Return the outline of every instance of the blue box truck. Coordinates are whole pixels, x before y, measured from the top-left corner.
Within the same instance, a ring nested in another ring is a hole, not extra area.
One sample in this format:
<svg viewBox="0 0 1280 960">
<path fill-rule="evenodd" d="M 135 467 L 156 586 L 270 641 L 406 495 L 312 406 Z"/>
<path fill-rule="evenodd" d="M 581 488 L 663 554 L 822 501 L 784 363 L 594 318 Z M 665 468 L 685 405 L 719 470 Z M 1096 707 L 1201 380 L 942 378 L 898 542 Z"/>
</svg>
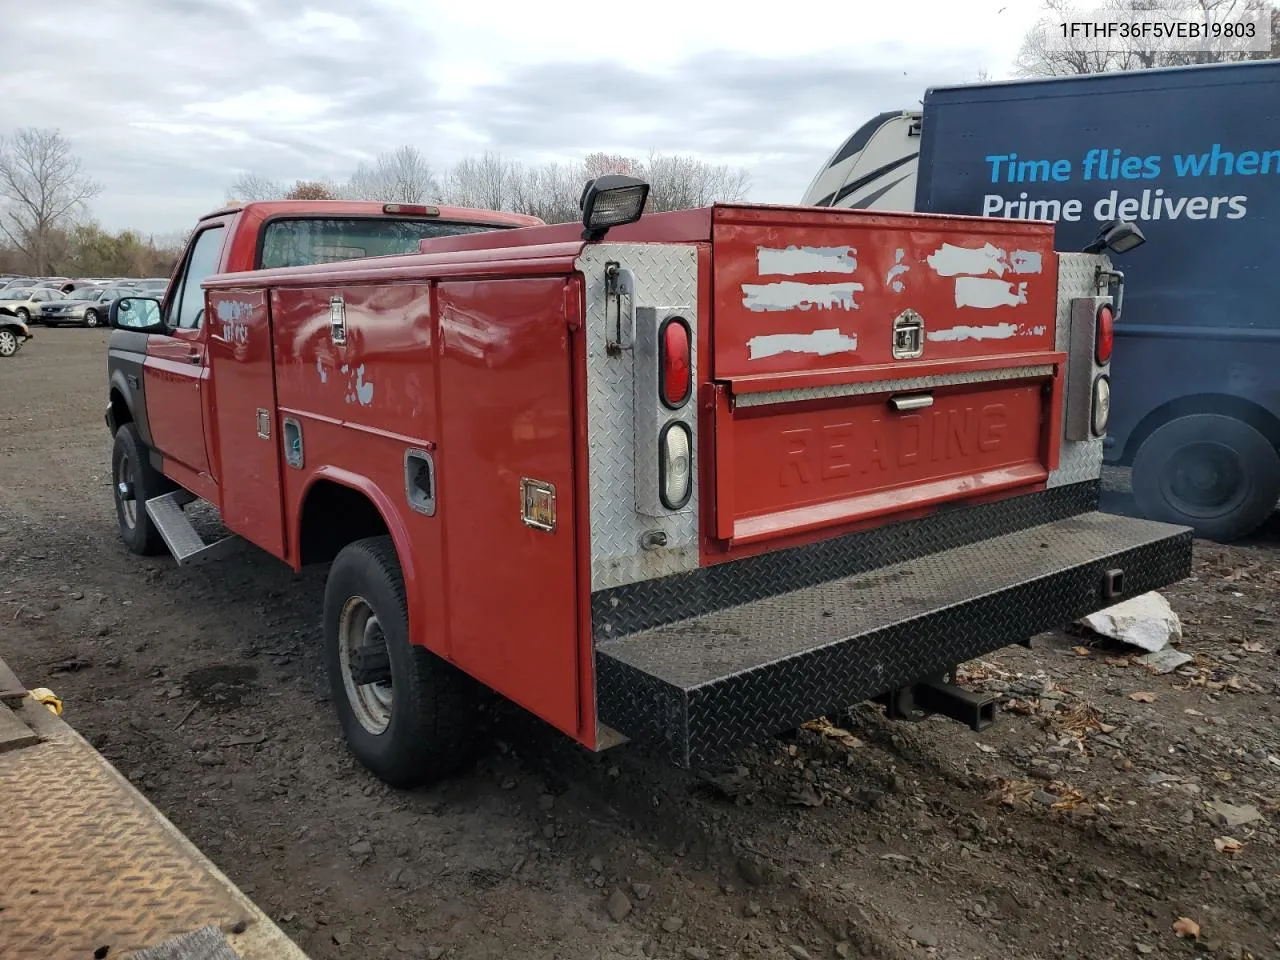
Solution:
<svg viewBox="0 0 1280 960">
<path fill-rule="evenodd" d="M 1147 244 L 1111 260 L 1126 277 L 1112 365 L 1113 398 L 1105 455 L 1108 463 L 1132 467 L 1133 498 L 1141 515 L 1192 526 L 1201 537 L 1227 541 L 1250 533 L 1269 517 L 1280 498 L 1280 135 L 1280 60 L 1249 62 L 929 88 L 919 109 L 885 113 L 873 118 L 836 150 L 815 177 L 803 201 L 813 205 L 926 211 L 1055 221 L 1058 250 L 1083 249 L 1111 219 L 1134 221 L 1146 235 Z"/>
</svg>

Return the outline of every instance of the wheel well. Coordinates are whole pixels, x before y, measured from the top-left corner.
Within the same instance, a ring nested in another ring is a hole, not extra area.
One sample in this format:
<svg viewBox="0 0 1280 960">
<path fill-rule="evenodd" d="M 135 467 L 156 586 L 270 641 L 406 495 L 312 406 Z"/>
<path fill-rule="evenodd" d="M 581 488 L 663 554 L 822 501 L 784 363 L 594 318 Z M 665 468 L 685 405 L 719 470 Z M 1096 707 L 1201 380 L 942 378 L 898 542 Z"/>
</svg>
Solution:
<svg viewBox="0 0 1280 960">
<path fill-rule="evenodd" d="M 1119 463 L 1124 466 L 1130 466 L 1141 444 L 1158 428 L 1168 422 L 1179 417 L 1194 414 L 1218 414 L 1239 420 L 1253 427 L 1265 436 L 1272 447 L 1280 447 L 1280 419 L 1260 405 L 1239 396 L 1217 394 L 1200 394 L 1177 398 L 1151 411 L 1130 434 L 1123 456 Z"/>
<path fill-rule="evenodd" d="M 134 419 L 131 411 L 120 390 L 113 389 L 110 393 L 110 407 L 113 420 L 117 430 L 126 423 L 131 423 Z"/>
<path fill-rule="evenodd" d="M 374 503 L 363 492 L 332 481 L 323 479 L 316 482 L 308 492 L 302 508 L 299 529 L 300 565 L 306 565 L 330 562 L 344 546 L 358 539 L 389 534 L 389 529 Z"/>
</svg>

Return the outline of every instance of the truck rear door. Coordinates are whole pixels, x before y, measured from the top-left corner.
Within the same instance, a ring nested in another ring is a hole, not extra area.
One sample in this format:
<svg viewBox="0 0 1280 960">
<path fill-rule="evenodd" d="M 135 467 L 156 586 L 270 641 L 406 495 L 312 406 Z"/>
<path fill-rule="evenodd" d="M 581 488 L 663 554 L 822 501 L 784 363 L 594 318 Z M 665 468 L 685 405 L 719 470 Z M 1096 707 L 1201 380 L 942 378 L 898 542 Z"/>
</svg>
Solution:
<svg viewBox="0 0 1280 960">
<path fill-rule="evenodd" d="M 1057 463 L 1065 356 L 1054 349 L 1057 276 L 1051 225 L 892 214 L 855 216 L 798 209 L 717 207 L 713 231 L 715 313 L 713 330 L 715 535 L 732 545 L 769 542 L 826 528 L 876 521 L 952 502 L 1037 489 Z"/>
</svg>

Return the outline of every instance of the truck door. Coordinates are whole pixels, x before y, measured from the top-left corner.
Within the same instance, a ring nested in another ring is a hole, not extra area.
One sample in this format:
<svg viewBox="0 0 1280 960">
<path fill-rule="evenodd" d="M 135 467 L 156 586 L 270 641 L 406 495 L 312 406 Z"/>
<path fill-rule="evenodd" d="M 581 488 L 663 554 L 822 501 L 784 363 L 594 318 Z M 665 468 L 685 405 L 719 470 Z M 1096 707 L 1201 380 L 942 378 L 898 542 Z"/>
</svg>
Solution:
<svg viewBox="0 0 1280 960">
<path fill-rule="evenodd" d="M 439 455 L 439 499 L 446 539 L 445 562 L 452 659 L 476 678 L 570 734 L 578 734 L 578 666 L 573 381 L 566 302 L 573 302 L 562 277 L 444 282 L 438 287 L 442 434 Z"/>
<path fill-rule="evenodd" d="M 209 291 L 205 325 L 210 377 L 204 388 L 209 396 L 209 431 L 213 471 L 218 478 L 220 511 L 227 528 L 276 556 L 283 556 L 285 544 L 276 406 L 271 314 L 268 293 L 262 289 L 220 288 Z"/>
<path fill-rule="evenodd" d="M 166 306 L 165 320 L 170 329 L 164 334 L 152 334 L 149 339 L 144 370 L 147 416 L 155 448 L 166 457 L 196 474 L 212 479 L 205 441 L 204 395 L 208 379 L 203 281 L 217 270 L 226 233 L 225 224 L 215 224 L 200 231 L 189 244 L 187 256 Z"/>
</svg>

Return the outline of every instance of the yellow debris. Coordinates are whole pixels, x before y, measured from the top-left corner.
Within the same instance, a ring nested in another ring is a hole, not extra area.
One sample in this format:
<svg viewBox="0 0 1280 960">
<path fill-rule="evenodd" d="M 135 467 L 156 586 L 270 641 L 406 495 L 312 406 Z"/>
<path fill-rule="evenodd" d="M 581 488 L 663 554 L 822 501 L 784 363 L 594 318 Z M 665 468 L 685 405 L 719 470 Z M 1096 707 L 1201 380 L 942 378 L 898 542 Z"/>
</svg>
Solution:
<svg viewBox="0 0 1280 960">
<path fill-rule="evenodd" d="M 49 710 L 58 716 L 61 716 L 63 711 L 63 702 L 49 688 L 38 688 L 27 691 L 31 697 L 41 703 L 47 706 Z"/>
</svg>

